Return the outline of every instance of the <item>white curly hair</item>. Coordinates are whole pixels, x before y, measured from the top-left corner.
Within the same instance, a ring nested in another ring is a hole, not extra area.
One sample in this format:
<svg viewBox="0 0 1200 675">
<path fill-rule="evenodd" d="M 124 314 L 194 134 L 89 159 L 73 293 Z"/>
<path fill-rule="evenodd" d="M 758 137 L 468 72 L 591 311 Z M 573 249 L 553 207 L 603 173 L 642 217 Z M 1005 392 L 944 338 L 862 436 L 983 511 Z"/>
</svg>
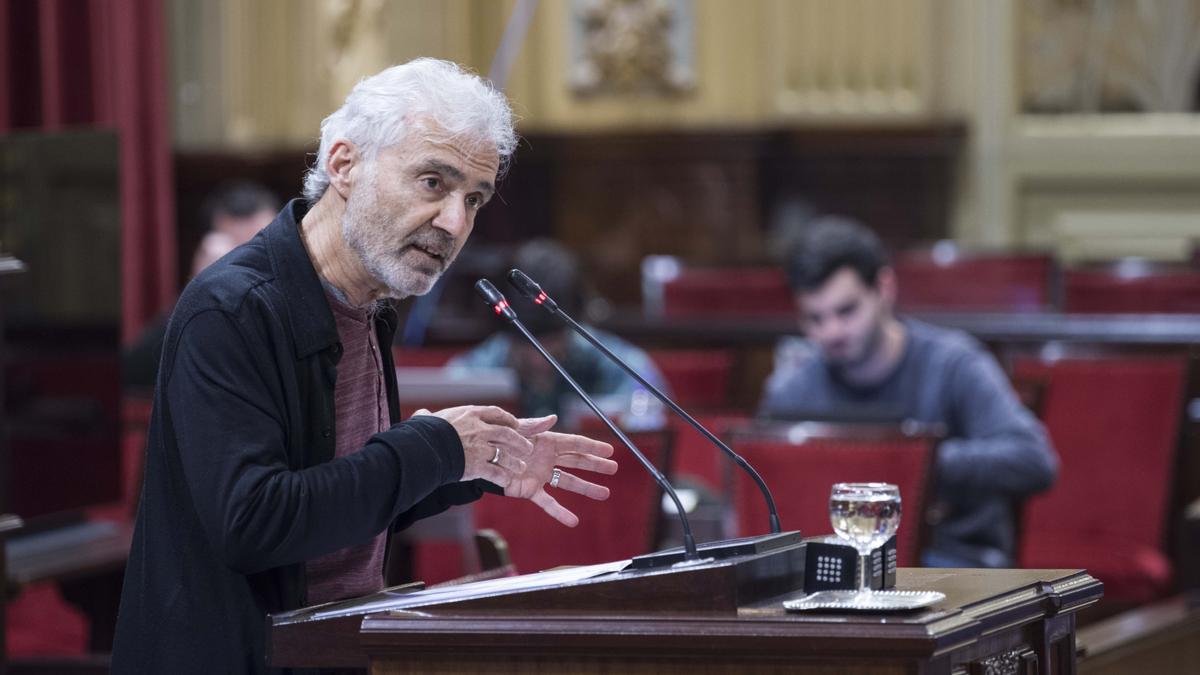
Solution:
<svg viewBox="0 0 1200 675">
<path fill-rule="evenodd" d="M 311 204 L 317 202 L 325 192 L 330 181 L 326 165 L 331 147 L 338 140 L 350 140 L 367 156 L 372 159 L 379 150 L 401 142 L 410 131 L 436 135 L 439 140 L 452 139 L 472 145 L 492 145 L 499 154 L 502 173 L 517 146 L 513 112 L 505 96 L 477 75 L 452 62 L 430 58 L 419 58 L 404 64 L 393 66 L 375 75 L 362 79 L 352 90 L 341 107 L 322 121 L 320 145 L 314 164 L 305 176 L 304 195 Z M 432 121 L 437 129 L 431 129 L 422 121 Z"/>
</svg>

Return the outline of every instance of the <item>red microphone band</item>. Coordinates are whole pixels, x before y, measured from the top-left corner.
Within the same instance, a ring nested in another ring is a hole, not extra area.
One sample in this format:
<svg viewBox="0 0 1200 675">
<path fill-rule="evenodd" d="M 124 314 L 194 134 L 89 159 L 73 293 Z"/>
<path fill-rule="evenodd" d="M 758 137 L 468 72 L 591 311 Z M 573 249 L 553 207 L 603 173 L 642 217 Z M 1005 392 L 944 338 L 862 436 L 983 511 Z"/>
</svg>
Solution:
<svg viewBox="0 0 1200 675">
<path fill-rule="evenodd" d="M 508 307 L 507 299 L 502 300 L 494 305 L 494 310 L 497 315 L 503 314 L 504 309 Z"/>
<path fill-rule="evenodd" d="M 548 297 L 544 291 L 539 293 L 538 297 L 534 300 L 535 304 L 541 305 Z"/>
</svg>

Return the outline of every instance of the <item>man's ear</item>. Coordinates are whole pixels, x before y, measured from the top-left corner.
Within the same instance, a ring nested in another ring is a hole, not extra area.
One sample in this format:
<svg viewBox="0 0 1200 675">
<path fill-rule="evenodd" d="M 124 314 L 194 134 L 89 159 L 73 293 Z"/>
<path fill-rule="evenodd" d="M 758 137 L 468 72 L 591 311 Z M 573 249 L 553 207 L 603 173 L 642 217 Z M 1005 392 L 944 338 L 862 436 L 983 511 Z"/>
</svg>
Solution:
<svg viewBox="0 0 1200 675">
<path fill-rule="evenodd" d="M 356 145 L 349 140 L 337 140 L 331 147 L 328 155 L 326 167 L 330 182 L 330 187 L 336 191 L 343 201 L 348 200 L 354 180 L 358 173 L 355 169 L 359 168 L 361 161 L 361 155 Z"/>
</svg>

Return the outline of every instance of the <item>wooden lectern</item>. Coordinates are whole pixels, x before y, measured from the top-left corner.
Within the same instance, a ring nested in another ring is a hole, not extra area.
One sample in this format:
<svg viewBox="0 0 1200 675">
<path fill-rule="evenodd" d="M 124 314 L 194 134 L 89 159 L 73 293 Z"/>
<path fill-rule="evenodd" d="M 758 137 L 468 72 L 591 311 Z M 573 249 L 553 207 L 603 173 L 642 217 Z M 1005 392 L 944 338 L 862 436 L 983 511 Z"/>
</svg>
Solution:
<svg viewBox="0 0 1200 675">
<path fill-rule="evenodd" d="M 375 674 L 411 672 L 528 672 L 737 673 L 753 671 L 820 673 L 876 673 L 1057 675 L 1075 673 L 1075 612 L 1101 598 L 1103 585 L 1084 571 L 900 569 L 896 588 L 943 591 L 947 599 L 931 608 L 905 613 L 787 613 L 781 602 L 802 595 L 803 543 L 723 560 L 667 568 L 634 570 L 625 561 L 424 590 L 400 587 L 369 597 L 270 616 L 270 661 L 275 667 L 368 667 Z"/>
</svg>

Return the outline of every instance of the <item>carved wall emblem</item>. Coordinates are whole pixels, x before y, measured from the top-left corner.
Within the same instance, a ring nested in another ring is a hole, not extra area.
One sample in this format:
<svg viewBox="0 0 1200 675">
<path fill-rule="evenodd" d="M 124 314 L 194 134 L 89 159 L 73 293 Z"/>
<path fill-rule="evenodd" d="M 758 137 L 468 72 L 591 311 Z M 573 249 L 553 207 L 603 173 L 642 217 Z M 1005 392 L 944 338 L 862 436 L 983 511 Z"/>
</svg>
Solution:
<svg viewBox="0 0 1200 675">
<path fill-rule="evenodd" d="M 574 0 L 571 14 L 571 63 L 570 76 L 572 88 L 580 94 L 673 94 L 688 90 L 695 85 L 692 5 L 690 0 Z"/>
</svg>

